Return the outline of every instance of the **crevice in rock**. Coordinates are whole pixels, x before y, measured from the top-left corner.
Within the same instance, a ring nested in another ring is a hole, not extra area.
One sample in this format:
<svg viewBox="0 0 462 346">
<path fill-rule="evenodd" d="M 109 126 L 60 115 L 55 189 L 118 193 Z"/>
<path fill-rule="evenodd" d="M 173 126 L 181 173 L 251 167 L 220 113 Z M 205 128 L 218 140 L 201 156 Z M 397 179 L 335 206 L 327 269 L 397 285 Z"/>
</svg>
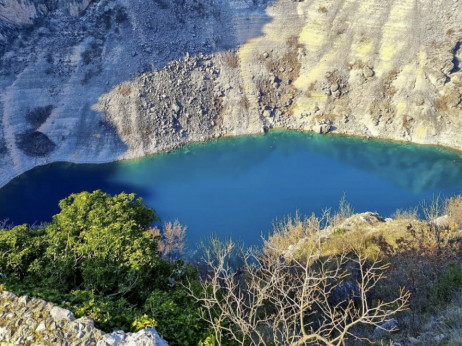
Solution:
<svg viewBox="0 0 462 346">
<path fill-rule="evenodd" d="M 454 66 L 452 70 L 451 69 L 450 74 L 452 74 L 460 71 L 460 62 L 458 57 L 457 56 L 458 53 L 461 47 L 461 43 L 462 42 L 458 41 L 452 51 L 453 55 L 453 59 L 452 62 Z"/>
</svg>

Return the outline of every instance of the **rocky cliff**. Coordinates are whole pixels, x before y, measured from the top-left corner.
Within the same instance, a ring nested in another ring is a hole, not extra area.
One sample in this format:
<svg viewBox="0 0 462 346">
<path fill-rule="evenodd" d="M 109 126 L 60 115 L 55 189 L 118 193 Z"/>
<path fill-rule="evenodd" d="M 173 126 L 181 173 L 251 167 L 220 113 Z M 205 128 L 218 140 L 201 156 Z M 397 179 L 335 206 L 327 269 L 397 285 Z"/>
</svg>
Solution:
<svg viewBox="0 0 462 346">
<path fill-rule="evenodd" d="M 91 346 L 126 345 L 167 346 L 167 342 L 160 337 L 155 329 L 148 329 L 133 333 L 126 333 L 119 331 L 107 334 L 95 328 L 92 320 L 84 318 L 75 319 L 70 311 L 36 298 L 30 298 L 26 296 L 18 297 L 10 292 L 0 290 L 0 344 L 5 345 L 51 345 L 74 346 L 78 345 Z"/>
<path fill-rule="evenodd" d="M 273 127 L 335 133 L 439 145 L 462 149 L 461 112 L 462 75 L 460 68 L 462 33 L 459 22 L 462 6 L 459 0 L 192 0 L 151 1 L 135 0 L 77 0 L 73 1 L 1 0 L 0 5 L 0 116 L 0 186 L 31 167 L 56 161 L 101 162 L 139 157 L 185 144 L 225 136 L 261 133 Z"/>
</svg>

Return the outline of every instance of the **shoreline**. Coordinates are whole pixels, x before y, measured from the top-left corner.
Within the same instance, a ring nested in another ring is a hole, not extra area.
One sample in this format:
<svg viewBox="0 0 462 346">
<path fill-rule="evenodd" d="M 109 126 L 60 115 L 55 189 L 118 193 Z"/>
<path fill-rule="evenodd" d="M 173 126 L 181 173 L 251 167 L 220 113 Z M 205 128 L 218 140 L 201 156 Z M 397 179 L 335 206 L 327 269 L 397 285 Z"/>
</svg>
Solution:
<svg viewBox="0 0 462 346">
<path fill-rule="evenodd" d="M 320 134 L 313 130 L 291 129 L 280 127 L 267 129 L 263 132 L 259 132 L 244 134 L 230 135 L 230 134 L 208 139 L 196 141 L 188 141 L 181 144 L 175 144 L 169 148 L 162 148 L 157 151 L 144 155 L 135 155 L 124 158 L 103 160 L 76 160 L 74 161 L 65 159 L 39 164 L 25 170 L 19 174 L 0 180 L 0 191 L 9 184 L 22 175 L 38 167 L 42 167 L 59 163 L 65 163 L 79 165 L 101 165 L 122 162 L 127 162 L 145 159 L 156 155 L 163 154 L 182 149 L 191 145 L 198 145 L 226 139 L 232 139 L 244 137 L 253 137 L 264 136 L 272 132 L 294 132 L 302 134 L 309 134 L 313 135 L 338 137 L 348 139 L 354 139 L 389 143 L 393 143 L 401 145 L 411 145 L 438 149 L 451 152 L 462 157 L 462 149 L 458 149 L 454 147 L 445 146 L 440 144 L 426 144 L 380 137 L 363 136 L 337 132 L 333 131 L 326 134 Z"/>
</svg>

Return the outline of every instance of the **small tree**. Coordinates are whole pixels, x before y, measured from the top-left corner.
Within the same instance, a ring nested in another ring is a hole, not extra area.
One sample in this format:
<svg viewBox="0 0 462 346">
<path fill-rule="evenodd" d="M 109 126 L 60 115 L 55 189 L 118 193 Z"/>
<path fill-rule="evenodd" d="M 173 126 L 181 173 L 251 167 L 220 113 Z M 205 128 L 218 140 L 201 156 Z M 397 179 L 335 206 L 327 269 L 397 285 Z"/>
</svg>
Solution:
<svg viewBox="0 0 462 346">
<path fill-rule="evenodd" d="M 71 195 L 59 202 L 61 210 L 46 227 L 46 239 L 48 246 L 38 270 L 48 275 L 49 279 L 65 289 L 80 287 L 89 290 L 93 290 L 97 293 L 123 295 L 141 286 L 160 265 L 156 242 L 153 242 L 147 231 L 152 222 L 159 219 L 153 210 L 144 205 L 141 198 L 136 199 L 134 194 L 123 193 L 113 196 L 98 190 L 92 193 L 86 192 Z"/>
<path fill-rule="evenodd" d="M 187 227 L 180 224 L 178 220 L 173 221 L 175 222 L 168 222 L 164 224 L 162 231 L 156 227 L 151 229 L 150 232 L 152 236 L 158 239 L 158 249 L 162 255 L 163 258 L 168 260 L 172 263 L 183 255 L 184 250 L 186 233 Z"/>
<path fill-rule="evenodd" d="M 189 292 L 203 307 L 202 318 L 211 325 L 219 345 L 224 340 L 230 339 L 242 345 L 300 345 L 309 344 L 342 345 L 348 337 L 359 338 L 353 331 L 355 326 L 362 325 L 379 326 L 386 321 L 390 321 L 397 312 L 405 310 L 409 299 L 409 293 L 401 289 L 396 299 L 390 301 L 371 304 L 369 299 L 372 289 L 384 278 L 383 271 L 388 267 L 376 260 L 370 261 L 357 253 L 350 255 L 345 251 L 341 256 L 321 258 L 317 242 L 298 259 L 286 260 L 282 253 L 275 250 L 262 253 L 252 249 L 241 252 L 232 241 L 222 242 L 216 239 L 212 239 L 210 248 L 205 250 L 205 260 L 210 269 L 207 280 L 203 282 L 203 295 L 197 295 L 191 288 Z M 242 268 L 234 269 L 229 265 L 230 258 L 237 251 L 242 253 L 243 263 Z M 348 290 L 347 282 L 354 282 L 353 289 Z M 347 266 L 354 267 L 354 273 L 347 270 Z M 338 293 L 346 290 L 347 294 L 342 296 Z"/>
</svg>

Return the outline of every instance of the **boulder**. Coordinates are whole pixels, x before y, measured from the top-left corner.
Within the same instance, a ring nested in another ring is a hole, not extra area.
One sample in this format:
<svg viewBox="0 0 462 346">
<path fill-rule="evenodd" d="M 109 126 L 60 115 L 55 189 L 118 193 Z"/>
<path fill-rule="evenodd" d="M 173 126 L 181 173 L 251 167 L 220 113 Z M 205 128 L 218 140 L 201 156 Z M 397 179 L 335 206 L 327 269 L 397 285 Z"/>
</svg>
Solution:
<svg viewBox="0 0 462 346">
<path fill-rule="evenodd" d="M 71 311 L 64 309 L 60 307 L 55 306 L 51 309 L 50 314 L 51 316 L 55 322 L 67 321 L 71 321 L 75 320 L 75 319 Z"/>
<path fill-rule="evenodd" d="M 398 328 L 398 321 L 395 319 L 391 319 L 393 320 L 389 320 L 376 327 L 374 331 L 374 336 L 376 337 L 380 337 L 388 333 L 396 331 Z"/>
<path fill-rule="evenodd" d="M 319 124 L 317 128 L 317 132 L 320 134 L 326 134 L 330 132 L 332 128 L 333 127 L 329 124 Z"/>
</svg>

